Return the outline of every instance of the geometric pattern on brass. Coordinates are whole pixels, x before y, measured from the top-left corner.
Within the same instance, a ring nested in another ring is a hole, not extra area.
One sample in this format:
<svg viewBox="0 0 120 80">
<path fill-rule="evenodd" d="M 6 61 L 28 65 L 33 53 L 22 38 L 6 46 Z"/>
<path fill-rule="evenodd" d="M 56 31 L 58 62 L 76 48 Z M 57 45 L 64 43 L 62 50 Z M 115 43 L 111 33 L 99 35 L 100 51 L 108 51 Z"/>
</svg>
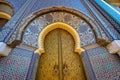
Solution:
<svg viewBox="0 0 120 80">
<path fill-rule="evenodd" d="M 44 53 L 44 39 L 47 34 L 51 31 L 57 28 L 59 28 L 63 29 L 67 31 L 73 36 L 75 43 L 75 52 L 78 52 L 79 54 L 83 51 L 85 51 L 81 48 L 80 47 L 80 40 L 79 35 L 76 31 L 75 29 L 68 25 L 64 23 L 60 22 L 55 22 L 57 23 L 53 23 L 44 28 L 41 32 L 39 36 L 38 42 L 39 48 L 40 49 L 36 49 L 38 50 L 34 52 L 41 54 Z"/>
<path fill-rule="evenodd" d="M 40 58 L 37 72 L 36 80 L 85 80 L 85 79 L 82 63 L 80 59 L 80 58 L 79 54 L 75 53 L 74 50 L 75 45 L 73 37 L 66 31 L 62 29 L 58 29 L 60 28 L 53 30 L 49 32 L 45 38 L 44 44 L 45 46 L 45 53 L 42 54 Z"/>
<path fill-rule="evenodd" d="M 67 32 L 63 30 L 61 30 L 61 34 L 63 35 L 61 35 L 62 49 L 63 63 L 64 70 L 63 71 L 64 76 L 64 80 L 85 80 L 84 71 L 83 72 L 83 67 L 79 54 L 75 53 L 74 50 L 75 45 L 73 37 Z"/>
<path fill-rule="evenodd" d="M 36 80 L 59 80 L 58 77 L 58 75 L 54 73 L 54 65 L 58 65 L 58 53 L 57 55 L 58 51 L 58 44 L 57 46 L 58 43 L 56 31 L 53 33 L 50 32 L 47 36 L 46 35 L 44 46 L 45 44 L 45 53 L 42 54 L 39 60 L 37 73 Z"/>
</svg>

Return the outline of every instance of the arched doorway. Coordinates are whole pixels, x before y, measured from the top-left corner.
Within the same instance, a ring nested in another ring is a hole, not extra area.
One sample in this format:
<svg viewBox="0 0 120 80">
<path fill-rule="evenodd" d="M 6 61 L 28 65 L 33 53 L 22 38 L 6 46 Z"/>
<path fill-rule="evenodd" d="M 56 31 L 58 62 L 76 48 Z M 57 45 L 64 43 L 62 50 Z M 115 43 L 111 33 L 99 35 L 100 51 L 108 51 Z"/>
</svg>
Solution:
<svg viewBox="0 0 120 80">
<path fill-rule="evenodd" d="M 36 80 L 85 80 L 85 79 L 82 63 L 80 59 L 79 54 L 74 51 L 75 43 L 74 39 L 73 39 L 72 35 L 65 30 L 58 28 L 57 28 L 53 30 L 48 33 L 45 38 L 44 43 L 45 53 L 41 55 L 39 62 L 38 67 L 37 73 Z"/>
</svg>

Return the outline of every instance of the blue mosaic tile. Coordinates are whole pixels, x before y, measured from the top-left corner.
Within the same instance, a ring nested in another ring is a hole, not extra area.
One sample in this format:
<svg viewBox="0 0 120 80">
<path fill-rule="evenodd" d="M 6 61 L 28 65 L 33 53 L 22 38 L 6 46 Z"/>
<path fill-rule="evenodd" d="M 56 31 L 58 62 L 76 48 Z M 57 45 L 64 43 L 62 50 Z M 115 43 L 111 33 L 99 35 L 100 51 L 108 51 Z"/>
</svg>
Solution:
<svg viewBox="0 0 120 80">
<path fill-rule="evenodd" d="M 81 1 L 77 0 L 79 1 L 73 0 L 54 0 L 48 1 L 50 0 L 43 0 L 45 1 L 41 0 L 37 0 L 33 7 L 30 9 L 30 13 L 29 14 L 31 13 L 39 10 L 47 7 L 58 6 L 63 6 L 72 8 L 82 12 L 88 16 L 90 16 L 90 15 L 87 10 L 84 6 Z M 36 6 L 37 4 L 37 8 Z M 46 5 L 46 3 L 47 3 L 47 4 Z M 69 3 L 69 4 L 68 5 L 68 3 Z"/>
<path fill-rule="evenodd" d="M 40 16 L 38 17 L 30 23 L 24 33 L 23 38 L 23 44 L 25 44 L 38 48 L 38 37 L 43 28 L 44 28 L 48 25 L 55 22 L 63 22 L 73 27 L 78 33 L 80 37 L 81 41 L 81 46 L 84 46 L 90 44 L 95 43 L 96 39 L 95 41 L 95 36 L 92 29 L 90 27 L 87 23 L 88 22 L 86 22 L 82 19 L 81 18 L 70 13 L 64 12 L 51 12 L 53 13 L 48 13 Z"/>
<path fill-rule="evenodd" d="M 13 50 L 12 51 L 9 55 L 10 56 L 0 58 L 0 80 L 26 80 L 27 75 L 29 67 L 33 52 L 17 48 L 16 48 Z"/>
<path fill-rule="evenodd" d="M 1 32 L 2 35 L 0 35 L 0 41 L 2 41 L 2 43 L 4 39 L 4 42 L 7 42 L 14 31 L 16 27 L 16 24 L 21 22 L 21 21 L 23 18 L 23 14 L 26 9 L 26 8 L 30 2 L 30 0 L 24 4 L 27 4 L 20 8 L 20 11 L 17 12 L 10 20 L 11 21 L 9 21 L 2 27 L 0 32 Z"/>
<path fill-rule="evenodd" d="M 14 13 L 16 13 L 22 6 L 26 1 L 27 0 L 6 0 L 13 5 L 14 9 Z"/>
<path fill-rule="evenodd" d="M 101 48 L 97 48 L 93 49 L 87 51 L 87 55 L 89 56 L 89 61 L 90 59 L 91 66 L 93 70 L 94 74 L 95 75 L 97 80 L 119 80 L 120 78 L 120 59 L 118 55 L 116 54 L 117 55 L 113 55 L 109 53 L 108 52 L 105 48 L 99 47 Z"/>
</svg>

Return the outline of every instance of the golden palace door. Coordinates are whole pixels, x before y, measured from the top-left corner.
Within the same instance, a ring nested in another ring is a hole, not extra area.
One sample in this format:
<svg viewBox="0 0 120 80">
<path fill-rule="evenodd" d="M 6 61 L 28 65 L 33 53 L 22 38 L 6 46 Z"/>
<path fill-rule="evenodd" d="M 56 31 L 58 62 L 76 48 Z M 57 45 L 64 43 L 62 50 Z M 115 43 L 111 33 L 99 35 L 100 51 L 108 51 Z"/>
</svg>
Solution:
<svg viewBox="0 0 120 80">
<path fill-rule="evenodd" d="M 44 42 L 45 48 L 45 53 L 42 54 L 40 58 L 37 72 L 36 80 L 85 80 L 82 64 L 80 60 L 80 58 L 78 54 L 74 52 L 74 40 L 72 36 L 66 31 L 62 29 L 58 29 L 60 28 L 53 30 L 50 32 L 48 34 L 45 38 L 45 44 Z"/>
</svg>

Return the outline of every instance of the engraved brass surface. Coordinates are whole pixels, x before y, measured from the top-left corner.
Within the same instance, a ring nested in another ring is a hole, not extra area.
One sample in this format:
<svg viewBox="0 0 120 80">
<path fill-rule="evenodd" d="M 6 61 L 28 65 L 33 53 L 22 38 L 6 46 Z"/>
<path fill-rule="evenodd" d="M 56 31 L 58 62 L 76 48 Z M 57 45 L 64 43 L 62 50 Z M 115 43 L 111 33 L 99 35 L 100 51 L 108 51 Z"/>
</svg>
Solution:
<svg viewBox="0 0 120 80">
<path fill-rule="evenodd" d="M 36 80 L 59 80 L 59 76 L 58 73 L 59 75 L 57 68 L 58 70 L 57 66 L 58 68 L 58 33 L 57 35 L 58 31 L 56 30 L 51 31 L 47 36 L 46 35 L 44 46 L 45 44 L 45 53 L 43 53 L 40 57 L 38 68 L 37 77 L 36 75 Z"/>
<path fill-rule="evenodd" d="M 63 80 L 85 80 L 85 78 L 83 68 L 82 61 L 81 63 L 80 57 L 77 52 L 76 54 L 74 51 L 74 41 L 72 36 L 67 32 L 63 30 L 61 30 L 61 40 L 62 44 L 61 42 L 62 46 L 62 54 L 64 68 L 63 69 L 64 74 L 63 72 L 64 78 Z"/>
<path fill-rule="evenodd" d="M 81 60 L 80 62 L 80 58 L 79 54 L 78 54 L 74 52 L 74 48 L 75 46 L 73 37 L 66 31 L 62 29 L 58 29 L 60 28 L 54 30 L 50 32 L 49 32 L 45 39 L 45 53 L 41 55 L 39 62 L 38 70 L 36 78 L 36 80 L 85 80 L 82 64 Z"/>
</svg>

